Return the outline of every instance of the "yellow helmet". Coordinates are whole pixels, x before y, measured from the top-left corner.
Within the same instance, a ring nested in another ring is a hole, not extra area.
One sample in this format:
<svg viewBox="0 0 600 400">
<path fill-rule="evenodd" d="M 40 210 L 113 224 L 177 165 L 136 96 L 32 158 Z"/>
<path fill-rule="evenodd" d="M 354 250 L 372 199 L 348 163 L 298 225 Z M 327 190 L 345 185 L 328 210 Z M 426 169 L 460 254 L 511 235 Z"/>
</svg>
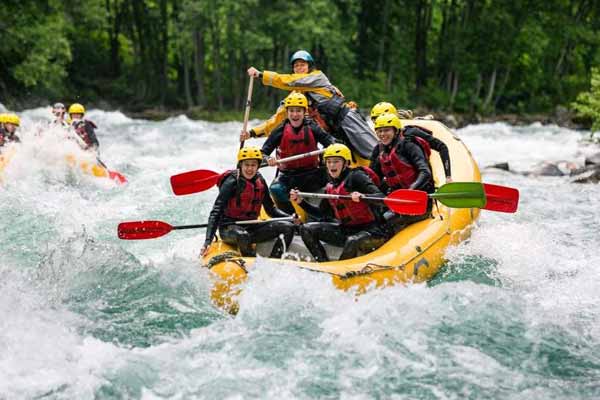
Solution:
<svg viewBox="0 0 600 400">
<path fill-rule="evenodd" d="M 85 110 L 84 106 L 78 103 L 73 103 L 75 104 L 71 104 L 68 110 L 68 113 L 71 114 L 85 114 Z"/>
<path fill-rule="evenodd" d="M 309 108 L 308 107 L 308 101 L 306 97 L 306 96 L 299 92 L 293 91 L 286 97 L 284 101 L 284 105 L 286 109 L 289 107 L 301 107 L 305 109 Z"/>
<path fill-rule="evenodd" d="M 373 107 L 370 114 L 371 120 L 374 120 L 381 115 L 387 113 L 393 114 L 397 114 L 397 110 L 395 106 L 392 104 L 388 102 L 380 102 L 373 106 Z"/>
<path fill-rule="evenodd" d="M 254 147 L 250 146 L 248 147 L 244 147 L 239 150 L 237 155 L 237 159 L 238 163 L 244 160 L 253 159 L 255 159 L 259 161 L 259 162 L 262 161 L 263 157 L 261 150 L 259 147 Z"/>
<path fill-rule="evenodd" d="M 0 123 L 5 123 L 6 121 L 7 114 L 5 113 L 0 113 Z"/>
<path fill-rule="evenodd" d="M 15 125 L 16 126 L 20 126 L 20 119 L 16 114 L 12 113 L 9 113 L 4 115 L 4 119 L 3 122 L 6 123 L 10 123 Z"/>
<path fill-rule="evenodd" d="M 352 161 L 352 155 L 350 150 L 347 146 L 340 143 L 336 143 L 327 147 L 324 153 L 323 158 L 325 159 L 331 157 L 341 157 L 350 162 Z"/>
<path fill-rule="evenodd" d="M 386 113 L 388 114 L 383 114 L 378 117 L 375 121 L 375 129 L 383 128 L 388 127 L 393 127 L 398 130 L 402 129 L 402 124 L 399 118 L 396 114 Z"/>
</svg>

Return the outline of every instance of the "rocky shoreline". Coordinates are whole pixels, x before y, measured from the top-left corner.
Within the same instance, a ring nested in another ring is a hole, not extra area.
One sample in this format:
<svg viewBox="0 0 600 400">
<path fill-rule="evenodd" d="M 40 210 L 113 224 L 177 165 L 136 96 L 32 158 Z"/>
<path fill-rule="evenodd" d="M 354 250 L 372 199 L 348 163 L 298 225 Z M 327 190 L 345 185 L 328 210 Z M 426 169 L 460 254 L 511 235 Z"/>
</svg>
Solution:
<svg viewBox="0 0 600 400">
<path fill-rule="evenodd" d="M 449 127 L 455 129 L 473 124 L 503 122 L 511 125 L 520 126 L 529 125 L 538 122 L 545 125 L 552 124 L 571 129 L 582 130 L 590 128 L 592 121 L 579 118 L 571 111 L 559 105 L 553 113 L 525 114 L 492 114 L 488 115 L 459 113 L 423 109 L 419 108 L 412 111 L 415 116 L 421 116 L 432 115 L 434 119 L 442 121 Z M 133 118 L 140 118 L 152 120 L 162 120 L 179 115 L 185 115 L 191 119 L 197 120 L 201 119 L 218 122 L 231 121 L 242 121 L 243 112 L 234 110 L 224 111 L 214 111 L 195 108 L 187 110 L 169 110 L 157 108 L 150 108 L 145 110 L 135 111 L 123 111 L 126 116 Z M 265 110 L 252 110 L 251 118 L 266 119 L 270 114 Z"/>
</svg>

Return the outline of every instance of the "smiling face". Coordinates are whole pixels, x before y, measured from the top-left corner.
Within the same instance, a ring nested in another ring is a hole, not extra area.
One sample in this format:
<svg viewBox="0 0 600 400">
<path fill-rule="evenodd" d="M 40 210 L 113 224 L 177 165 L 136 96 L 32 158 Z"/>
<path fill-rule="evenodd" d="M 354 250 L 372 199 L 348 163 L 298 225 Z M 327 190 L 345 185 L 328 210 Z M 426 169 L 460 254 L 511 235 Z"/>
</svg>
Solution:
<svg viewBox="0 0 600 400">
<path fill-rule="evenodd" d="M 293 72 L 296 74 L 304 74 L 309 73 L 309 64 L 308 62 L 304 60 L 299 59 L 293 62 Z"/>
<path fill-rule="evenodd" d="M 246 160 L 242 160 L 240 163 L 240 167 L 242 175 L 245 179 L 252 179 L 257 173 L 259 165 L 259 161 L 255 159 L 248 159 Z"/>
<path fill-rule="evenodd" d="M 5 130 L 9 133 L 11 134 L 15 132 L 17 127 L 15 124 L 11 123 L 5 123 L 4 126 Z"/>
<path fill-rule="evenodd" d="M 296 128 L 302 125 L 305 113 L 305 109 L 302 107 L 290 106 L 292 107 L 287 107 L 287 115 L 290 122 L 293 127 Z"/>
<path fill-rule="evenodd" d="M 328 173 L 334 179 L 339 177 L 343 170 L 346 164 L 346 160 L 341 157 L 328 157 L 325 161 Z"/>
<path fill-rule="evenodd" d="M 383 145 L 387 145 L 391 143 L 396 133 L 396 129 L 393 127 L 384 127 L 382 128 L 378 128 L 376 131 L 377 136 L 380 141 Z"/>
</svg>

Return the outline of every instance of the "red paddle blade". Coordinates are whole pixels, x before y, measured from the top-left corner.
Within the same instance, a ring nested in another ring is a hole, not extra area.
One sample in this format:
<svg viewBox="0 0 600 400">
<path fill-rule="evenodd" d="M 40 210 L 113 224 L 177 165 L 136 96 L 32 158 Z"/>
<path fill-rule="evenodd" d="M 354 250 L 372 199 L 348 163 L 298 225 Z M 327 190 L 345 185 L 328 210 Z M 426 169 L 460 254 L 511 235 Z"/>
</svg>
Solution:
<svg viewBox="0 0 600 400">
<path fill-rule="evenodd" d="M 175 195 L 185 195 L 200 192 L 207 190 L 216 184 L 221 175 L 211 170 L 196 170 L 175 175 L 170 178 L 172 190 Z"/>
<path fill-rule="evenodd" d="M 519 199 L 519 192 L 517 189 L 508 187 L 490 184 L 483 184 L 487 200 L 486 205 L 483 209 L 493 211 L 509 213 L 514 213 L 517 211 Z"/>
<path fill-rule="evenodd" d="M 134 222 L 123 222 L 118 225 L 118 238 L 125 240 L 129 240 L 148 239 L 160 237 L 167 234 L 172 230 L 172 226 L 162 221 L 138 221 Z"/>
<path fill-rule="evenodd" d="M 427 193 L 423 191 L 403 189 L 399 189 L 389 194 L 384 200 L 385 204 L 395 213 L 407 215 L 421 215 L 426 213 L 428 197 Z"/>
<path fill-rule="evenodd" d="M 109 169 L 108 174 L 109 172 L 109 178 L 115 181 L 120 184 L 124 184 L 127 183 L 127 180 L 125 176 L 120 173 L 116 171 L 110 171 Z"/>
</svg>

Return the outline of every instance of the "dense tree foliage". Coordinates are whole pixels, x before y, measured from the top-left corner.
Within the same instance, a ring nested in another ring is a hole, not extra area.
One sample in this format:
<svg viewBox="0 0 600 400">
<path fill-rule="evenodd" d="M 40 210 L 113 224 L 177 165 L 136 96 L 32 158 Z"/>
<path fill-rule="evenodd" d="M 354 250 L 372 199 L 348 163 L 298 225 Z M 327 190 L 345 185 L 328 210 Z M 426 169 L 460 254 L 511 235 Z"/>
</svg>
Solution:
<svg viewBox="0 0 600 400">
<path fill-rule="evenodd" d="M 596 132 L 600 132 L 600 68 L 592 68 L 591 87 L 591 91 L 580 93 L 577 97 L 576 102 L 573 103 L 573 107 L 579 115 L 592 120 L 592 127 L 591 125 L 592 137 Z"/>
<path fill-rule="evenodd" d="M 245 70 L 251 65 L 261 69 L 289 71 L 288 57 L 295 49 L 304 48 L 313 53 L 318 65 L 347 96 L 367 108 L 379 100 L 389 100 L 400 106 L 483 113 L 549 111 L 559 104 L 570 105 L 580 92 L 588 90 L 592 66 L 600 66 L 600 3 L 596 0 L 384 0 L 375 3 L 367 0 L 235 0 L 76 0 L 69 2 L 53 1 L 4 0 L 0 10 L 0 102 L 8 104 L 27 99 L 93 102 L 103 100 L 132 109 L 159 106 L 171 108 L 242 109 L 247 81 Z M 254 97 L 259 108 L 272 108 L 284 93 L 259 86 Z"/>
</svg>

